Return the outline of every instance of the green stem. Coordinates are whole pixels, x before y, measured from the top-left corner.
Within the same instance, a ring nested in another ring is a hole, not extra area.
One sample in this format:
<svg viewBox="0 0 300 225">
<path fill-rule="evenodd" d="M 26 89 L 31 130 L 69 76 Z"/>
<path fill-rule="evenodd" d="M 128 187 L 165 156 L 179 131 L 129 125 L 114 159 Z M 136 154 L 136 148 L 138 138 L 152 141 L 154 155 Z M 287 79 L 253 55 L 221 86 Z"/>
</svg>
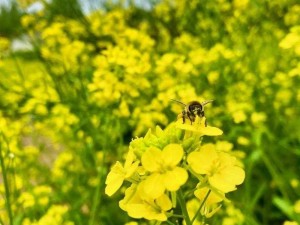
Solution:
<svg viewBox="0 0 300 225">
<path fill-rule="evenodd" d="M 192 225 L 192 223 L 188 214 L 188 213 L 184 197 L 181 189 L 178 190 L 178 196 L 177 194 L 179 205 L 180 205 L 184 220 L 185 220 L 186 224 L 187 225 Z"/>
<path fill-rule="evenodd" d="M 206 195 L 197 211 L 193 218 L 191 222 L 193 225 L 193 223 L 196 219 L 198 216 L 208 197 L 211 192 L 211 190 L 209 190 Z"/>
<path fill-rule="evenodd" d="M 24 80 L 24 75 L 23 73 L 20 65 L 14 52 L 12 51 L 10 52 L 12 57 L 17 70 L 17 72 L 20 76 L 23 82 Z"/>
<path fill-rule="evenodd" d="M 11 207 L 10 198 L 10 193 L 8 184 L 7 173 L 5 165 L 4 160 L 2 153 L 2 146 L 0 141 L 0 161 L 2 173 L 4 185 L 5 190 L 6 206 L 9 218 L 10 223 L 8 224 L 12 225 L 13 223 L 13 219 Z M 0 130 L 1 136 L 2 136 L 4 141 L 6 142 L 7 146 L 9 146 L 8 143 L 8 142 L 3 133 Z"/>
<path fill-rule="evenodd" d="M 102 184 L 101 179 L 102 181 L 102 173 L 101 168 L 96 169 L 98 170 L 98 182 L 94 196 L 93 201 L 93 203 L 91 211 L 91 215 L 89 223 L 89 225 L 93 225 L 95 221 L 95 218 L 96 214 L 100 201 L 99 202 L 100 196 L 100 192 Z"/>
<path fill-rule="evenodd" d="M 171 225 L 176 225 L 170 221 L 166 221 L 167 223 Z"/>
</svg>

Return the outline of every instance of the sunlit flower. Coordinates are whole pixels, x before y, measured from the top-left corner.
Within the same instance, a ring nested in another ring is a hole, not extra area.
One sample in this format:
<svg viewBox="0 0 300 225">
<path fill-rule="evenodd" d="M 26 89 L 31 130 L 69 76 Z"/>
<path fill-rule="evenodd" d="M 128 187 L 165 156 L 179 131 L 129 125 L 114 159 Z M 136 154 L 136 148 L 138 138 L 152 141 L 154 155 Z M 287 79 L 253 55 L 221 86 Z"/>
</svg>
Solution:
<svg viewBox="0 0 300 225">
<path fill-rule="evenodd" d="M 139 161 L 135 161 L 135 157 L 134 152 L 130 150 L 128 153 L 124 166 L 118 161 L 116 163 L 112 168 L 107 177 L 105 184 L 106 184 L 105 193 L 110 196 L 114 194 L 121 186 L 123 184 L 124 180 L 130 178 L 134 173 L 137 169 L 139 164 Z"/>
<path fill-rule="evenodd" d="M 194 132 L 199 135 L 201 136 L 205 135 L 212 136 L 217 136 L 222 134 L 223 132 L 223 131 L 216 127 L 206 126 L 205 122 L 206 118 L 205 117 L 201 118 L 200 117 L 196 117 L 195 121 L 191 124 L 188 119 L 185 123 L 182 123 L 182 120 L 179 119 L 177 122 L 177 127 L 184 130 Z"/>
<path fill-rule="evenodd" d="M 23 192 L 18 199 L 18 202 L 22 204 L 22 206 L 24 209 L 32 207 L 35 205 L 35 199 L 33 195 L 31 193 L 27 192 Z"/>
<path fill-rule="evenodd" d="M 238 124 L 239 123 L 243 122 L 247 120 L 247 117 L 244 111 L 242 110 L 238 110 L 240 111 L 233 112 L 232 114 L 234 122 Z"/>
<path fill-rule="evenodd" d="M 172 208 L 172 204 L 169 198 L 166 194 L 162 194 L 162 195 L 154 199 L 150 197 L 145 193 L 143 193 L 141 189 L 137 189 L 137 185 L 133 185 L 125 191 L 125 199 L 121 200 L 119 204 L 121 209 L 127 211 L 128 215 L 134 218 L 144 218 L 150 220 L 167 221 L 167 216 L 166 212 Z"/>
<path fill-rule="evenodd" d="M 178 144 L 169 144 L 162 150 L 155 147 L 149 147 L 142 156 L 142 164 L 146 171 L 150 172 L 150 175 L 140 184 L 140 188 L 143 189 L 146 194 L 153 198 L 156 198 L 162 195 L 166 190 L 171 191 L 177 191 L 186 181 L 188 177 L 188 174 L 186 170 L 178 166 L 184 154 L 182 147 Z"/>
<path fill-rule="evenodd" d="M 242 213 L 240 209 L 234 206 L 233 202 L 228 202 L 230 203 L 225 204 L 226 217 L 223 219 L 222 224 L 223 225 L 232 225 L 241 224 L 245 224 L 245 219 L 246 219 L 244 214 Z"/>
<path fill-rule="evenodd" d="M 243 136 L 239 136 L 237 140 L 238 144 L 247 146 L 247 145 L 251 144 L 250 143 L 249 139 Z"/>
<path fill-rule="evenodd" d="M 294 211 L 298 214 L 300 214 L 300 199 L 296 201 L 294 205 Z"/>
<path fill-rule="evenodd" d="M 211 190 L 207 187 L 203 187 L 201 188 L 197 188 L 194 192 L 195 195 L 200 201 L 205 199 L 206 195 L 208 195 L 205 202 L 206 205 L 210 205 L 221 202 L 222 201 L 226 198 L 225 197 L 224 193 L 216 193 L 213 191 L 209 191 Z"/>
<path fill-rule="evenodd" d="M 286 221 L 282 224 L 285 225 L 300 225 L 295 221 Z"/>
<path fill-rule="evenodd" d="M 251 115 L 251 122 L 255 125 L 260 124 L 265 122 L 267 118 L 266 114 L 262 112 L 253 112 Z"/>
<path fill-rule="evenodd" d="M 217 152 L 213 144 L 207 144 L 203 145 L 199 151 L 196 151 L 189 154 L 187 160 L 189 164 L 193 171 L 199 174 L 206 175 L 208 179 L 209 184 L 215 188 L 225 193 L 236 190 L 236 185 L 240 184 L 244 181 L 245 175 L 244 170 L 236 165 L 236 158 L 227 153 L 223 152 Z"/>
</svg>

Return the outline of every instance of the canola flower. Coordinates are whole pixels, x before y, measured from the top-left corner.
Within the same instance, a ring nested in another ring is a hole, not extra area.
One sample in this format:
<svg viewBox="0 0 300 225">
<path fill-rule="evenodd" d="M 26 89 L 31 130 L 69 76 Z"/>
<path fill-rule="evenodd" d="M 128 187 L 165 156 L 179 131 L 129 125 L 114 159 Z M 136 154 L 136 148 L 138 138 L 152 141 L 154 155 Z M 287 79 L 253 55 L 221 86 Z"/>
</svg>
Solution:
<svg viewBox="0 0 300 225">
<path fill-rule="evenodd" d="M 212 216 L 221 208 L 221 204 L 224 200 L 228 202 L 225 195 L 226 193 L 237 190 L 237 185 L 242 184 L 245 178 L 245 172 L 239 165 L 235 157 L 226 148 L 224 150 L 215 144 L 210 143 L 201 145 L 201 141 L 204 136 L 217 136 L 223 133 L 218 127 L 205 126 L 205 118 L 196 117 L 196 121 L 192 124 L 188 121 L 183 124 L 182 120 L 172 123 L 163 130 L 157 126 L 155 131 L 149 130 L 145 137 L 133 139 L 129 147 L 129 151 L 124 166 L 118 161 L 112 167 L 107 177 L 105 193 L 111 197 L 122 185 L 126 186 L 125 196 L 119 203 L 120 208 L 128 213 L 130 217 L 138 219 L 143 218 L 147 220 L 154 220 L 159 222 L 167 221 L 171 224 L 175 223 L 178 217 L 183 218 L 186 225 L 196 224 L 203 220 Z M 186 197 L 190 192 L 194 193 L 192 198 L 198 202 L 198 210 L 188 211 L 192 209 L 188 205 L 191 199 Z"/>
</svg>

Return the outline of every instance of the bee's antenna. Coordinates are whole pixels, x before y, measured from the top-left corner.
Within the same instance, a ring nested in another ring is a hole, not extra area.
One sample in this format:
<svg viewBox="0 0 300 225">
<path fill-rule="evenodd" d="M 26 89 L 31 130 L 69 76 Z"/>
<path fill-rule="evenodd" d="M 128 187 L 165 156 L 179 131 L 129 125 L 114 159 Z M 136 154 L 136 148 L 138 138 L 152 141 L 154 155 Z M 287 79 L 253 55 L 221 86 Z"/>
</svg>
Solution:
<svg viewBox="0 0 300 225">
<path fill-rule="evenodd" d="M 172 101 L 176 102 L 185 106 L 187 105 L 182 102 L 174 99 L 169 99 Z"/>
<path fill-rule="evenodd" d="M 214 101 L 215 100 L 207 100 L 203 102 L 200 104 L 203 106 Z"/>
</svg>

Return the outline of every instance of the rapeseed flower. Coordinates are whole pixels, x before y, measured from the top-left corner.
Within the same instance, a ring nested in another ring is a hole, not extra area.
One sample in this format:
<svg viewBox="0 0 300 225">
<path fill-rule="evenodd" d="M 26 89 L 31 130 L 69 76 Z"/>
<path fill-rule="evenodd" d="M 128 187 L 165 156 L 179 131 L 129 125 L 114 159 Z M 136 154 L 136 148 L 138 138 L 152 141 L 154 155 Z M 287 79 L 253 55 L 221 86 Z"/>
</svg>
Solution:
<svg viewBox="0 0 300 225">
<path fill-rule="evenodd" d="M 183 125 L 181 118 L 177 122 L 177 128 L 183 129 L 184 130 L 193 132 L 201 136 L 207 135 L 210 136 L 217 136 L 222 134 L 223 132 L 223 131 L 216 127 L 206 126 L 205 122 L 206 120 L 206 118 L 205 117 L 201 118 L 200 117 L 196 117 L 195 122 L 194 121 L 191 125 L 188 119 Z"/>
<path fill-rule="evenodd" d="M 107 177 L 105 184 L 106 184 L 105 193 L 110 196 L 114 194 L 122 185 L 125 179 L 129 179 L 136 171 L 138 167 L 139 163 L 139 160 L 135 161 L 135 156 L 133 152 L 134 151 L 129 151 L 125 162 L 124 167 L 118 160 L 116 163 L 112 168 L 110 172 Z"/>
<path fill-rule="evenodd" d="M 168 196 L 164 194 L 156 198 L 152 198 L 150 197 L 140 189 L 138 189 L 136 185 L 132 185 L 132 186 L 128 188 L 125 192 L 125 199 L 121 200 L 119 204 L 121 209 L 127 211 L 128 215 L 134 218 L 144 218 L 148 220 L 166 221 L 168 217 L 166 212 L 172 208 L 172 203 Z"/>
<path fill-rule="evenodd" d="M 150 148 L 143 153 L 141 161 L 143 166 L 145 170 L 149 172 L 150 174 L 145 180 L 141 182 L 140 186 L 147 195 L 153 198 L 157 198 L 163 194 L 165 190 L 172 191 L 176 191 L 187 181 L 188 175 L 187 171 L 179 166 L 178 165 L 182 159 L 184 154 L 183 148 L 178 144 L 170 144 L 166 146 L 161 150 L 155 147 L 148 147 Z"/>
<path fill-rule="evenodd" d="M 224 193 L 236 190 L 236 185 L 240 184 L 244 181 L 245 175 L 244 170 L 236 165 L 236 158 L 232 156 L 228 153 L 222 152 L 217 152 L 213 144 L 206 144 L 201 147 L 199 151 L 191 152 L 188 156 L 187 160 L 192 170 L 197 174 L 206 175 L 207 178 L 210 185 L 215 188 Z"/>
</svg>

